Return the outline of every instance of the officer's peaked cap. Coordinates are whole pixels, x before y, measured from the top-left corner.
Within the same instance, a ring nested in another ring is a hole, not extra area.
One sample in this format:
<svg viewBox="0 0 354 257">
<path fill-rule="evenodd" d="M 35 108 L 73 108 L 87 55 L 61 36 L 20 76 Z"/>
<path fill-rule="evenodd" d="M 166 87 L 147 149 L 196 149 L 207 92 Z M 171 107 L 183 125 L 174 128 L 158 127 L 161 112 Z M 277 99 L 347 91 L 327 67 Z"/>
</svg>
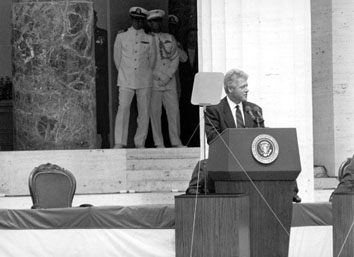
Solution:
<svg viewBox="0 0 354 257">
<path fill-rule="evenodd" d="M 149 12 L 145 9 L 140 7 L 131 7 L 129 11 L 130 15 L 134 18 L 140 18 L 145 19 L 147 17 L 148 13 Z"/>
<path fill-rule="evenodd" d="M 150 10 L 148 13 L 147 20 L 160 19 L 162 19 L 164 16 L 165 15 L 165 11 L 164 11 L 160 9 L 156 9 L 154 10 Z"/>
<path fill-rule="evenodd" d="M 171 14 L 171 15 L 168 16 L 168 20 L 170 24 L 178 24 L 179 20 L 177 16 Z"/>
</svg>

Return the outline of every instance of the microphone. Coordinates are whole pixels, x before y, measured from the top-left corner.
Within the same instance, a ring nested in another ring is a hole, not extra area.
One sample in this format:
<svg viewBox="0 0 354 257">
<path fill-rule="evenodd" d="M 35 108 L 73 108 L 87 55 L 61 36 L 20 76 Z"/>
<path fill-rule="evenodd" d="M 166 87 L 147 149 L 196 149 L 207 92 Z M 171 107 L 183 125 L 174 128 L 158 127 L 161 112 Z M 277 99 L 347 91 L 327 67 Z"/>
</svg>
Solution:
<svg viewBox="0 0 354 257">
<path fill-rule="evenodd" d="M 258 117 L 257 118 L 261 121 L 263 121 L 262 113 L 261 112 L 259 108 L 260 107 L 255 106 L 257 107 L 253 107 L 255 108 L 253 109 L 257 115 Z"/>
<path fill-rule="evenodd" d="M 251 116 L 252 120 L 256 120 L 256 118 L 252 111 L 250 106 L 246 106 L 245 109 L 246 112 Z"/>
</svg>

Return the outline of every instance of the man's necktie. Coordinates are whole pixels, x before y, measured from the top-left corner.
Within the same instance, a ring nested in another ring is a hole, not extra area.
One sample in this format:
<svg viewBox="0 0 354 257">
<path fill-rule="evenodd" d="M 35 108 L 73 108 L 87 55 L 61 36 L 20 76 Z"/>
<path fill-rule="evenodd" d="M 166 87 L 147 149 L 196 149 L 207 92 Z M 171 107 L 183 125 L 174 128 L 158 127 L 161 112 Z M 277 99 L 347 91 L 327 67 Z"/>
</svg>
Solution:
<svg viewBox="0 0 354 257">
<path fill-rule="evenodd" d="M 236 114 L 237 128 L 243 128 L 245 127 L 243 119 L 241 112 L 239 108 L 239 105 L 236 105 Z"/>
</svg>

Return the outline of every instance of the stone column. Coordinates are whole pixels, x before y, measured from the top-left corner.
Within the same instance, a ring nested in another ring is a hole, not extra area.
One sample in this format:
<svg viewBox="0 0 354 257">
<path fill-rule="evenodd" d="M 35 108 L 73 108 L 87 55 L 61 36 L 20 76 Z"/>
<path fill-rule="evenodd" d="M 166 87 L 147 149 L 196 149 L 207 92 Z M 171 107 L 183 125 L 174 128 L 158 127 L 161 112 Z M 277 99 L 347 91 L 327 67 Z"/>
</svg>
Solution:
<svg viewBox="0 0 354 257">
<path fill-rule="evenodd" d="M 312 28 L 312 70 L 313 78 L 312 82 L 313 88 L 313 111 L 314 149 L 314 164 L 320 166 L 324 166 L 329 175 L 333 175 L 335 170 L 334 151 L 335 134 L 334 125 L 334 108 L 333 101 L 334 97 L 333 92 L 333 61 L 332 57 L 333 53 L 332 40 L 332 0 L 311 0 Z"/>
<path fill-rule="evenodd" d="M 206 0 L 198 0 L 198 21 L 200 52 L 200 71 L 206 71 L 225 72 L 232 68 L 240 68 L 249 74 L 249 89 L 248 100 L 259 104 L 263 109 L 266 126 L 275 128 L 294 127 L 297 131 L 302 170 L 298 178 L 300 194 L 304 201 L 313 201 L 314 186 L 313 165 L 312 95 L 311 72 L 311 21 L 310 0 L 270 0 L 266 1 L 256 0 L 222 0 L 218 1 Z"/>
<path fill-rule="evenodd" d="M 354 24 L 353 20 L 354 6 L 354 2 L 350 0 L 337 0 L 332 2 L 332 26 L 333 70 L 333 109 L 334 116 L 333 121 L 334 125 L 333 129 L 334 139 L 334 143 L 333 147 L 334 151 L 335 168 L 333 173 L 330 175 L 337 175 L 340 164 L 348 157 L 353 156 L 354 152 L 354 80 Z"/>
<path fill-rule="evenodd" d="M 350 0 L 312 0 L 312 35 L 313 63 L 312 67 L 313 73 L 314 125 L 314 142 L 315 164 L 325 166 L 329 176 L 337 176 L 339 166 L 347 157 L 351 157 L 354 153 L 354 121 L 353 117 L 354 113 L 354 56 L 354 25 L 353 20 L 354 2 Z"/>
<path fill-rule="evenodd" d="M 96 147 L 96 123 L 94 54 L 92 44 L 93 6 L 91 1 L 81 1 L 69 0 L 63 1 L 55 0 L 37 1 L 19 0 L 13 3 L 12 12 L 13 40 L 14 126 L 15 150 L 63 149 L 83 149 Z"/>
</svg>

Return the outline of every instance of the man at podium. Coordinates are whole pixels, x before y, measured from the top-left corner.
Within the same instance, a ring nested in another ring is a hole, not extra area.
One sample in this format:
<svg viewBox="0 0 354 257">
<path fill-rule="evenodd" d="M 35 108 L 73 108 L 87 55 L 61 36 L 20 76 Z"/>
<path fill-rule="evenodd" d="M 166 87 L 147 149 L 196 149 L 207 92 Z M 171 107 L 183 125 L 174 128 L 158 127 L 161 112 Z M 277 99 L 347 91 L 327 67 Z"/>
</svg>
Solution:
<svg viewBox="0 0 354 257">
<path fill-rule="evenodd" d="M 232 69 L 225 74 L 224 79 L 224 89 L 226 96 L 218 104 L 209 106 L 206 108 L 205 115 L 205 129 L 208 145 L 219 136 L 222 131 L 229 128 L 251 128 L 264 127 L 264 122 L 262 108 L 256 104 L 247 101 L 248 91 L 248 76 L 244 71 L 236 69 Z M 187 194 L 191 194 L 204 193 L 204 179 L 205 171 L 207 168 L 207 159 L 198 162 L 193 171 L 192 177 L 188 188 L 186 191 Z M 297 195 L 298 190 L 297 185 L 294 190 L 293 202 L 301 202 L 301 198 Z M 208 193 L 213 193 L 214 189 L 212 181 L 208 180 Z M 199 183 L 198 180 L 198 172 L 199 174 Z"/>
<path fill-rule="evenodd" d="M 264 127 L 264 121 L 262 115 L 262 109 L 257 105 L 247 101 L 248 91 L 249 93 L 248 84 L 248 76 L 244 71 L 233 69 L 226 73 L 224 80 L 224 88 L 226 95 L 220 102 L 219 104 L 210 106 L 206 108 L 205 117 L 205 128 L 208 144 L 219 135 L 221 132 L 228 128 L 245 128 Z"/>
</svg>

